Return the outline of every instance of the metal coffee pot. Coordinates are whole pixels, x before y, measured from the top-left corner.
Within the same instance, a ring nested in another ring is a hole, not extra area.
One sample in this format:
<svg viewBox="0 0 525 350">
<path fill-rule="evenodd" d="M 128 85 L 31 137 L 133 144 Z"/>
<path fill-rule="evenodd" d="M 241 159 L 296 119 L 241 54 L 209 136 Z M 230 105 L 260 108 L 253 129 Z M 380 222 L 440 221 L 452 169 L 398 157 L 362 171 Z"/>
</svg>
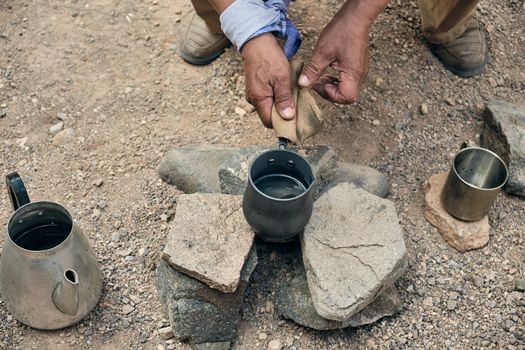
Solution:
<svg viewBox="0 0 525 350">
<path fill-rule="evenodd" d="M 102 287 L 102 277 L 97 260 L 86 238 L 68 211 L 59 204 L 45 201 L 31 202 L 21 179 L 16 172 L 6 177 L 8 191 L 15 211 L 8 223 L 6 237 L 0 259 L 0 286 L 3 298 L 13 316 L 19 321 L 33 328 L 49 330 L 63 328 L 76 323 L 86 316 L 94 307 L 100 298 Z"/>
<path fill-rule="evenodd" d="M 312 188 L 316 180 L 311 165 L 301 155 L 287 149 L 287 140 L 279 139 L 279 149 L 267 151 L 261 154 L 254 160 L 249 169 L 247 186 L 243 198 L 243 211 L 246 219 L 258 237 L 266 241 L 275 242 L 287 242 L 303 231 L 311 216 L 313 207 L 313 199 Z"/>
</svg>

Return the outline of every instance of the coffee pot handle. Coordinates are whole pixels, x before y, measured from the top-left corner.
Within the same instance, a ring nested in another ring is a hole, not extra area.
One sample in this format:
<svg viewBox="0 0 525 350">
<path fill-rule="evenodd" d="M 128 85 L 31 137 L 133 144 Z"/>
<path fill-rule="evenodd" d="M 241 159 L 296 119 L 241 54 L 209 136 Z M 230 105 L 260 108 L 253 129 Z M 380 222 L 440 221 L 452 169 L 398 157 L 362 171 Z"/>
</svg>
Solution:
<svg viewBox="0 0 525 350">
<path fill-rule="evenodd" d="M 20 176 L 16 171 L 6 176 L 6 182 L 8 194 L 10 198 L 14 211 L 15 211 L 22 206 L 30 202 L 28 194 L 24 184 Z"/>
</svg>

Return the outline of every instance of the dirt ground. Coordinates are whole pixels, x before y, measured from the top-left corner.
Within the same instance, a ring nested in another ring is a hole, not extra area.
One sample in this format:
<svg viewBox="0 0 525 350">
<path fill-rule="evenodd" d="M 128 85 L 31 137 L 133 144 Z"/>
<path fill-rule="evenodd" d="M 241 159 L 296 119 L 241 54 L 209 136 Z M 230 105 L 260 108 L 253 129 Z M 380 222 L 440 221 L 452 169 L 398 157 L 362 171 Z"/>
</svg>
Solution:
<svg viewBox="0 0 525 350">
<path fill-rule="evenodd" d="M 43 332 L 30 329 L 14 320 L 0 298 L 0 349 L 156 349 L 159 344 L 167 348 L 188 349 L 188 345 L 162 341 L 156 330 L 166 322 L 154 285 L 154 271 L 174 210 L 174 200 L 179 191 L 158 179 L 155 168 L 168 150 L 191 143 L 221 143 L 234 145 L 275 144 L 273 133 L 263 127 L 253 112 L 241 117 L 234 112 L 236 106 L 244 106 L 244 81 L 240 57 L 232 49 L 208 67 L 192 67 L 177 56 L 177 39 L 192 8 L 187 0 L 100 0 L 32 1 L 0 1 L 0 116 L 0 162 L 2 175 L 15 170 L 22 174 L 33 199 L 55 199 L 69 208 L 94 247 L 105 275 L 104 293 L 98 306 L 81 324 L 59 331 Z M 264 281 L 266 275 L 280 271 L 267 257 L 282 248 L 263 245 L 243 311 L 234 349 L 266 349 L 269 340 L 279 339 L 285 349 L 525 349 L 525 296 L 512 290 L 512 281 L 522 275 L 525 201 L 501 194 L 489 216 L 492 228 L 490 242 L 484 249 L 461 254 L 450 248 L 424 219 L 422 184 L 431 174 L 447 170 L 454 153 L 464 139 L 477 141 L 481 127 L 481 111 L 485 103 L 496 98 L 525 105 L 525 8 L 522 0 L 483 0 L 476 15 L 488 30 L 491 59 L 487 72 L 477 78 L 461 79 L 444 70 L 427 49 L 422 37 L 415 1 L 391 2 L 374 27 L 370 39 L 371 60 L 370 75 L 357 105 L 338 106 L 319 101 L 327 121 L 327 129 L 309 143 L 331 145 L 345 160 L 373 166 L 387 175 L 393 188 L 389 197 L 395 203 L 410 253 L 410 267 L 398 285 L 404 305 L 403 313 L 363 328 L 324 332 L 307 329 L 263 310 L 273 296 Z M 307 59 L 322 28 L 343 0 L 299 0 L 292 5 L 291 14 L 303 33 L 304 43 L 300 55 Z M 60 119 L 64 119 L 65 127 L 74 129 L 75 136 L 63 145 L 55 145 L 48 129 Z M 11 213 L 8 196 L 0 195 L 0 222 L 6 223 Z M 124 315 L 123 305 L 132 305 L 133 312 Z M 419 113 L 422 103 L 429 107 L 426 116 Z M 130 249 L 132 260 L 117 253 Z M 111 240 L 115 232 L 119 232 L 119 241 Z"/>
</svg>

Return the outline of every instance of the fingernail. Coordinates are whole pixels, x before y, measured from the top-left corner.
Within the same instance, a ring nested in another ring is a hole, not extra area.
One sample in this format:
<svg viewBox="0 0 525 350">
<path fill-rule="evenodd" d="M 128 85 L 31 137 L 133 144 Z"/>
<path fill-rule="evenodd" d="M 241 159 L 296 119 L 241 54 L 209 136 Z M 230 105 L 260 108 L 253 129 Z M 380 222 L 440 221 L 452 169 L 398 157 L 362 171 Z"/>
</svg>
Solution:
<svg viewBox="0 0 525 350">
<path fill-rule="evenodd" d="M 288 108 L 283 109 L 280 113 L 283 118 L 288 119 L 293 119 L 295 115 L 294 110 L 290 107 L 286 107 Z"/>
<path fill-rule="evenodd" d="M 303 86 L 307 86 L 311 83 L 310 82 L 307 76 L 303 74 L 301 74 L 298 80 L 299 85 Z"/>
</svg>

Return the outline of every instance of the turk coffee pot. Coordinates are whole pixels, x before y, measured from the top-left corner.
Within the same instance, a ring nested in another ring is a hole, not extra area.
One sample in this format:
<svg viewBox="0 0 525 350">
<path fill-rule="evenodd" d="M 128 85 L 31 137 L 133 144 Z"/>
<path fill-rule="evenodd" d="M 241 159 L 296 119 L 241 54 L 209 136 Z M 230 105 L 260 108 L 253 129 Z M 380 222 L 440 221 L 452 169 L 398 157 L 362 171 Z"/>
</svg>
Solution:
<svg viewBox="0 0 525 350">
<path fill-rule="evenodd" d="M 16 172 L 6 177 L 7 188 L 14 210 L 7 227 L 7 234 L 0 259 L 0 286 L 3 297 L 12 315 L 19 321 L 33 328 L 49 330 L 63 328 L 76 323 L 86 316 L 94 307 L 100 298 L 102 287 L 102 278 L 97 260 L 86 238 L 67 210 L 59 204 L 46 201 L 30 202 L 28 194 L 20 177 Z"/>
<path fill-rule="evenodd" d="M 266 151 L 258 156 L 250 166 L 248 174 L 248 183 L 243 198 L 243 211 L 246 219 L 258 237 L 266 241 L 275 242 L 287 242 L 303 231 L 311 216 L 313 207 L 313 199 L 312 188 L 316 180 L 311 166 L 305 158 L 295 152 L 287 150 L 287 140 L 279 139 L 279 149 Z"/>
</svg>

